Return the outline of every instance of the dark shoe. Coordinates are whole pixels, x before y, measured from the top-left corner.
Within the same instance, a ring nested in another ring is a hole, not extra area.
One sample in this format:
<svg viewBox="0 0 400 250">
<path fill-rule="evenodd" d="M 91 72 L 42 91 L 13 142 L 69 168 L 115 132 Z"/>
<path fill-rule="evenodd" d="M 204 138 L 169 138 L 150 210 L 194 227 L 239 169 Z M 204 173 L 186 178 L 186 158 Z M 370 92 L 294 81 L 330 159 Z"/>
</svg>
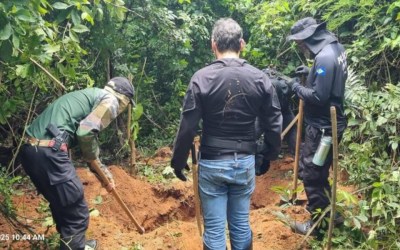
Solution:
<svg viewBox="0 0 400 250">
<path fill-rule="evenodd" d="M 99 249 L 99 245 L 97 241 L 98 240 L 91 239 L 93 240 L 87 240 L 85 244 L 85 250 L 94 250 Z"/>
<path fill-rule="evenodd" d="M 309 220 L 305 222 L 299 222 L 295 221 L 290 224 L 290 226 L 293 232 L 304 235 L 306 235 L 313 225 L 313 221 L 311 220 Z M 314 235 L 314 232 L 311 234 Z"/>
</svg>

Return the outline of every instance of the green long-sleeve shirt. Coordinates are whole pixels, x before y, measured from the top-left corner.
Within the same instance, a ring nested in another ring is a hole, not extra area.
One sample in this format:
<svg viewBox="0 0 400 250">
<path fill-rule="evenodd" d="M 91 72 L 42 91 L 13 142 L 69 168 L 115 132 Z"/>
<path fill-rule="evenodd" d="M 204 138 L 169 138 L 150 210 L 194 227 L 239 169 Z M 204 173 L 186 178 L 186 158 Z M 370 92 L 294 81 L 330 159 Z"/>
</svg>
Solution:
<svg viewBox="0 0 400 250">
<path fill-rule="evenodd" d="M 104 89 L 94 88 L 90 88 L 76 91 L 63 95 L 47 107 L 32 123 L 27 130 L 27 134 L 38 139 L 51 139 L 53 136 L 46 131 L 47 124 L 52 123 L 57 126 L 60 130 L 67 131 L 69 135 L 68 146 L 79 144 L 84 160 L 90 161 L 98 158 L 99 152 L 99 144 L 97 138 L 97 133 L 107 127 L 113 119 L 117 118 L 119 107 L 119 103 L 117 98 L 112 94 Z"/>
</svg>

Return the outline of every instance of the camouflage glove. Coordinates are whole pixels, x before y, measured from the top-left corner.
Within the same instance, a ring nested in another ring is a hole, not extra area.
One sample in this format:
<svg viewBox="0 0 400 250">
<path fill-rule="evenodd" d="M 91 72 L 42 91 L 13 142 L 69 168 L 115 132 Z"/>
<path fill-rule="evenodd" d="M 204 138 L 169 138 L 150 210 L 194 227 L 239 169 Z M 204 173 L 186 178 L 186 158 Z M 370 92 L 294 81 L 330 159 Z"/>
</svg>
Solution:
<svg viewBox="0 0 400 250">
<path fill-rule="evenodd" d="M 104 174 L 107 178 L 109 182 L 109 183 L 106 187 L 106 183 L 103 183 L 103 182 L 98 174 L 88 162 L 89 168 L 90 169 L 100 181 L 101 182 L 103 187 L 105 187 L 108 192 L 113 191 L 111 190 L 115 188 L 115 182 L 113 176 L 108 167 L 104 164 L 98 159 L 99 160 L 95 160 L 99 163 L 100 167 L 100 169 Z"/>
</svg>

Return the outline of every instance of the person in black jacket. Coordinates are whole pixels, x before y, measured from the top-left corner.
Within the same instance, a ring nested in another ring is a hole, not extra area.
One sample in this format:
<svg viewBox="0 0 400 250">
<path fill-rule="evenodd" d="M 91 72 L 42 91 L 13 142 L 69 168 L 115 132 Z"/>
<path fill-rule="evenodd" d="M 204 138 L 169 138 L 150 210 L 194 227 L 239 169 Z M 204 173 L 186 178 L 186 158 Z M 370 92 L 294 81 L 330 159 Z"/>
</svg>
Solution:
<svg viewBox="0 0 400 250">
<path fill-rule="evenodd" d="M 196 72 L 192 77 L 184 99 L 179 129 L 175 139 L 171 164 L 177 177 L 182 180 L 187 181 L 182 169 L 188 168 L 187 162 L 188 154 L 201 119 L 202 125 L 201 145 L 199 157 L 199 189 L 204 221 L 203 249 L 226 250 L 226 239 L 225 229 L 227 220 L 229 231 L 231 248 L 247 250 L 252 249 L 252 234 L 249 223 L 250 198 L 255 188 L 255 162 L 256 142 L 255 121 L 258 116 L 263 131 L 267 150 L 263 150 L 264 163 L 276 159 L 280 150 L 281 140 L 280 136 L 282 119 L 279 102 L 275 90 L 267 76 L 260 70 L 250 65 L 244 60 L 239 58 L 240 52 L 245 45 L 242 30 L 238 23 L 229 18 L 222 18 L 215 23 L 212 33 L 211 45 L 216 58 L 214 62 Z"/>
<path fill-rule="evenodd" d="M 347 125 L 347 121 L 344 111 L 343 103 L 344 99 L 345 83 L 348 75 L 345 49 L 335 36 L 326 29 L 326 23 L 317 24 L 315 18 L 307 17 L 296 22 L 291 29 L 291 35 L 286 39 L 295 41 L 304 54 L 314 60 L 312 67 L 301 66 L 296 69 L 296 74 L 308 76 L 304 87 L 296 77 L 290 84 L 295 94 L 304 101 L 305 139 L 300 158 L 299 167 L 299 178 L 303 179 L 304 186 L 308 201 L 307 210 L 311 213 L 312 218 L 304 223 L 294 222 L 291 228 L 296 232 L 302 234 L 306 234 L 313 224 L 316 217 L 317 211 L 325 209 L 330 203 L 329 197 L 331 193 L 331 190 L 328 179 L 330 167 L 332 163 L 332 146 L 325 160 L 314 156 L 321 141 L 331 139 L 332 133 L 332 128 L 330 116 L 330 107 L 334 106 L 337 111 L 338 139 L 340 140 Z M 338 217 L 337 222 L 343 219 Z"/>
<path fill-rule="evenodd" d="M 291 78 L 284 75 L 275 70 L 274 68 L 268 67 L 262 71 L 267 74 L 276 90 L 280 104 L 281 108 L 282 116 L 283 120 L 282 129 L 286 129 L 287 126 L 293 121 L 295 117 L 292 110 L 291 104 L 291 100 L 293 93 L 291 89 L 288 85 L 288 81 L 292 80 Z M 288 152 L 291 156 L 295 156 L 296 134 L 296 125 L 294 125 L 287 133 L 283 139 L 287 144 L 288 148 Z"/>
<path fill-rule="evenodd" d="M 275 89 L 280 104 L 282 116 L 282 129 L 284 129 L 292 122 L 295 117 L 291 108 L 291 104 L 290 103 L 293 93 L 288 85 L 288 81 L 292 80 L 291 78 L 284 75 L 275 70 L 274 68 L 269 67 L 261 70 L 266 74 L 270 80 Z M 256 177 L 264 174 L 268 171 L 270 167 L 270 163 L 264 160 L 263 151 L 265 151 L 267 146 L 264 144 L 262 139 L 264 135 L 262 134 L 262 130 L 260 127 L 258 118 L 256 121 L 256 137 L 260 139 L 257 140 L 257 146 L 256 161 L 255 165 Z M 287 143 L 289 155 L 294 156 L 295 154 L 296 138 L 297 130 L 295 124 L 286 134 L 283 139 Z"/>
</svg>

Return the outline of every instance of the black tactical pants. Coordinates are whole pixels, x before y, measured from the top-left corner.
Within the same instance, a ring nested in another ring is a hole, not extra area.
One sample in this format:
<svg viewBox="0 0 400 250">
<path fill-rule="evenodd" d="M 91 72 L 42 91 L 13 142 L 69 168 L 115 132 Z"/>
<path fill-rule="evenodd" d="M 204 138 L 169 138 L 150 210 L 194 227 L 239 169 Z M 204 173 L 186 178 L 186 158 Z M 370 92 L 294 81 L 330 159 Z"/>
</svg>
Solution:
<svg viewBox="0 0 400 250">
<path fill-rule="evenodd" d="M 329 170 L 333 160 L 332 151 L 332 147 L 331 147 L 327 157 L 323 166 L 319 166 L 312 163 L 312 160 L 320 142 L 322 135 L 322 131 L 309 125 L 306 125 L 305 130 L 305 138 L 300 157 L 299 168 L 299 178 L 303 180 L 304 186 L 308 201 L 307 209 L 310 213 L 314 213 L 319 208 L 323 210 L 330 204 L 329 198 L 331 195 L 331 188 L 328 180 L 329 174 Z M 338 131 L 338 141 L 340 141 L 342 137 L 344 128 Z M 325 130 L 325 135 L 331 136 L 331 131 Z"/>
<path fill-rule="evenodd" d="M 89 217 L 89 213 L 87 205 L 84 199 L 83 187 L 81 182 L 76 175 L 75 170 L 72 163 L 69 159 L 67 153 L 59 151 L 55 152 L 50 148 L 38 147 L 27 144 L 21 148 L 21 161 L 26 173 L 28 174 L 39 192 L 44 196 L 49 203 L 53 218 L 56 224 L 56 228 L 60 235 L 60 249 L 65 249 L 80 250 L 85 248 L 85 233 L 88 227 Z M 62 176 L 63 172 L 60 172 L 60 167 L 65 168 L 73 168 L 74 175 L 72 177 L 70 169 L 64 173 L 69 175 L 64 182 Z M 50 180 L 49 176 L 57 176 L 62 182 L 55 184 Z"/>
</svg>

